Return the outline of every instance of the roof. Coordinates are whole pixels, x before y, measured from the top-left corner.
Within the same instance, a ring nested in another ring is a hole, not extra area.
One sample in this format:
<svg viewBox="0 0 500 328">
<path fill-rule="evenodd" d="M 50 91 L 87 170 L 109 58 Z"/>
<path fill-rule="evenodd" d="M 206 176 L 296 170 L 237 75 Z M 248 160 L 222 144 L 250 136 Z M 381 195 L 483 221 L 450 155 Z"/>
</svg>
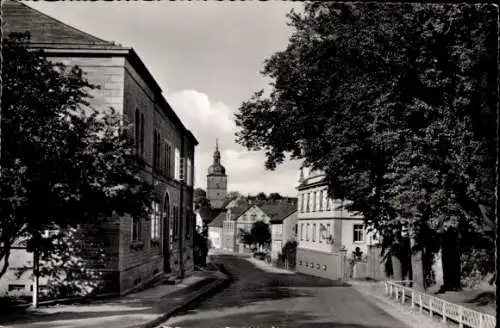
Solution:
<svg viewBox="0 0 500 328">
<path fill-rule="evenodd" d="M 202 208 L 198 210 L 198 213 L 202 219 L 205 224 L 210 223 L 222 212 L 226 212 L 225 211 L 224 209 Z"/>
<path fill-rule="evenodd" d="M 118 45 L 113 42 L 107 41 L 70 26 L 56 19 L 38 11 L 20 2 L 10 0 L 2 2 L 2 6 L 4 21 L 2 25 L 5 36 L 13 32 L 19 32 L 30 31 L 31 43 L 44 44 L 62 44 L 85 45 L 108 46 L 114 47 Z"/>
<path fill-rule="evenodd" d="M 231 220 L 236 220 L 242 215 L 249 209 L 255 205 L 247 204 L 242 204 L 230 209 L 231 215 Z"/>
<path fill-rule="evenodd" d="M 264 204 L 258 207 L 268 216 L 270 217 L 270 223 L 282 223 L 283 220 L 288 217 L 292 214 L 298 210 L 296 204 L 288 203 L 279 203 L 271 204 L 273 203 Z"/>
<path fill-rule="evenodd" d="M 195 146 L 199 144 L 192 132 L 186 128 L 175 112 L 168 103 L 162 94 L 162 90 L 143 62 L 134 50 L 129 47 L 124 47 L 114 42 L 104 40 L 75 28 L 68 25 L 33 8 L 21 2 L 12 0 L 2 1 L 2 27 L 4 35 L 8 35 L 14 32 L 21 33 L 30 32 L 30 47 L 38 49 L 42 49 L 51 54 L 56 55 L 79 55 L 83 54 L 89 56 L 117 55 L 124 56 L 128 59 L 131 64 L 146 81 L 157 95 L 155 99 L 175 125 L 179 127 Z"/>
<path fill-rule="evenodd" d="M 223 225 L 223 221 L 225 220 L 226 216 L 226 212 L 220 212 L 208 225 L 208 227 L 222 227 Z"/>
</svg>

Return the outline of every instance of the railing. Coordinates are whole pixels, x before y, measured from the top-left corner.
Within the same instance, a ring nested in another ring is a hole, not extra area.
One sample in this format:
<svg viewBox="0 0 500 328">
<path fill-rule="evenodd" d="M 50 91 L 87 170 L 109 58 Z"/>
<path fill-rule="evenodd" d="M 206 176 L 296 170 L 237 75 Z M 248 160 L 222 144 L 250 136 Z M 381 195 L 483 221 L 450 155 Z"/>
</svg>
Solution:
<svg viewBox="0 0 500 328">
<path fill-rule="evenodd" d="M 496 324 L 496 317 L 476 311 L 470 309 L 444 300 L 399 284 L 408 282 L 409 281 L 385 281 L 385 294 L 404 304 L 409 300 L 411 308 L 417 307 L 420 313 L 427 312 L 431 318 L 435 315 L 439 315 L 442 319 L 443 323 L 450 322 L 454 322 L 461 328 L 494 328 Z"/>
</svg>

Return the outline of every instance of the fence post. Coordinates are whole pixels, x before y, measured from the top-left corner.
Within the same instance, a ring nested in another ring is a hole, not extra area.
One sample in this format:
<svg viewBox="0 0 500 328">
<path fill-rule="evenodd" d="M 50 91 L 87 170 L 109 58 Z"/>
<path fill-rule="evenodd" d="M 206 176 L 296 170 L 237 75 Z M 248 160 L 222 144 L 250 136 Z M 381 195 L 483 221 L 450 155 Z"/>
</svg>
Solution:
<svg viewBox="0 0 500 328">
<path fill-rule="evenodd" d="M 459 328 L 463 328 L 463 307 L 461 306 L 459 306 L 459 318 L 458 322 L 459 324 Z"/>
<path fill-rule="evenodd" d="M 479 328 L 484 328 L 484 321 L 483 319 L 484 315 L 482 314 L 480 314 L 479 319 Z"/>
<path fill-rule="evenodd" d="M 393 285 L 391 284 L 389 284 L 390 295 L 391 299 L 393 295 L 392 296 L 393 292 Z"/>
<path fill-rule="evenodd" d="M 429 297 L 429 314 L 432 319 L 433 314 L 432 309 L 432 297 Z"/>
<path fill-rule="evenodd" d="M 419 293 L 419 312 L 422 312 L 423 308 L 422 301 L 422 295 L 423 294 Z"/>
<path fill-rule="evenodd" d="M 388 287 L 388 283 L 386 280 L 385 285 L 385 295 L 388 295 L 389 290 Z"/>
<path fill-rule="evenodd" d="M 396 303 L 399 299 L 399 286 L 395 286 L 396 295 L 395 297 Z"/>
<path fill-rule="evenodd" d="M 414 308 L 414 300 L 415 302 L 414 297 L 414 292 L 412 289 L 411 294 L 411 308 Z"/>
<path fill-rule="evenodd" d="M 401 301 L 404 305 L 405 299 L 405 288 L 403 286 L 402 290 L 402 294 Z"/>
<path fill-rule="evenodd" d="M 442 317 L 443 324 L 444 323 L 446 323 L 446 301 L 443 301 L 442 312 L 443 319 Z"/>
</svg>

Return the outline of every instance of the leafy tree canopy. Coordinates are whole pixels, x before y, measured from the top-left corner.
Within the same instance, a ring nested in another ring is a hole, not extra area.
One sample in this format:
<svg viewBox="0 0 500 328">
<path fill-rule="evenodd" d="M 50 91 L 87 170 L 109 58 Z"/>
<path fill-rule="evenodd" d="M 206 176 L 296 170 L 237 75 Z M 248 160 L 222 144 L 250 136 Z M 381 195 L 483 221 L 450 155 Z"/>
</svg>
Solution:
<svg viewBox="0 0 500 328">
<path fill-rule="evenodd" d="M 81 224 L 97 224 L 115 215 L 128 215 L 147 218 L 151 207 L 151 187 L 141 177 L 137 166 L 130 134 L 120 122 L 121 118 L 112 110 L 106 111 L 90 108 L 88 91 L 98 88 L 87 81 L 80 67 L 70 67 L 48 61 L 43 53 L 29 50 L 29 34 L 14 34 L 3 41 L 2 86 L 2 109 L 1 130 L 2 136 L 0 190 L 0 259 L 4 264 L 0 271 L 0 276 L 6 272 L 12 243 L 19 239 L 26 239 L 29 251 L 35 247 L 42 253 L 49 252 L 55 243 L 43 232 L 47 230 L 74 228 Z"/>
<path fill-rule="evenodd" d="M 495 131 L 497 64 L 496 7 L 487 5 L 451 4 L 405 4 L 310 2 L 305 4 L 303 13 L 290 12 L 290 24 L 294 31 L 285 50 L 275 53 L 265 63 L 263 74 L 273 81 L 271 94 L 257 91 L 250 100 L 242 103 L 236 116 L 237 142 L 251 150 L 266 150 L 266 168 L 273 169 L 285 160 L 287 153 L 291 158 L 304 160 L 304 164 L 326 172 L 330 195 L 349 200 L 346 208 L 363 213 L 368 223 L 387 234 L 396 233 L 405 225 L 413 225 L 415 234 L 427 226 L 439 233 L 454 231 L 455 236 L 462 225 L 470 225 L 483 232 L 485 238 L 494 239 L 492 217 L 494 205 Z"/>
</svg>

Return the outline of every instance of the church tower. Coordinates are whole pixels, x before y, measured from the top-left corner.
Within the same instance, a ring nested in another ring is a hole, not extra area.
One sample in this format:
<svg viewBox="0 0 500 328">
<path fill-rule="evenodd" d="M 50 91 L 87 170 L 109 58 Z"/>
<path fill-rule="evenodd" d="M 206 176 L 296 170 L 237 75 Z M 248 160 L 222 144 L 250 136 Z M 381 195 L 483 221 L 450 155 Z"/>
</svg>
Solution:
<svg viewBox="0 0 500 328">
<path fill-rule="evenodd" d="M 227 177 L 225 169 L 221 164 L 220 159 L 220 153 L 218 147 L 218 142 L 216 139 L 216 148 L 213 155 L 213 164 L 208 168 L 207 181 L 207 197 L 210 203 L 213 208 L 221 208 L 226 198 L 227 192 Z"/>
</svg>

